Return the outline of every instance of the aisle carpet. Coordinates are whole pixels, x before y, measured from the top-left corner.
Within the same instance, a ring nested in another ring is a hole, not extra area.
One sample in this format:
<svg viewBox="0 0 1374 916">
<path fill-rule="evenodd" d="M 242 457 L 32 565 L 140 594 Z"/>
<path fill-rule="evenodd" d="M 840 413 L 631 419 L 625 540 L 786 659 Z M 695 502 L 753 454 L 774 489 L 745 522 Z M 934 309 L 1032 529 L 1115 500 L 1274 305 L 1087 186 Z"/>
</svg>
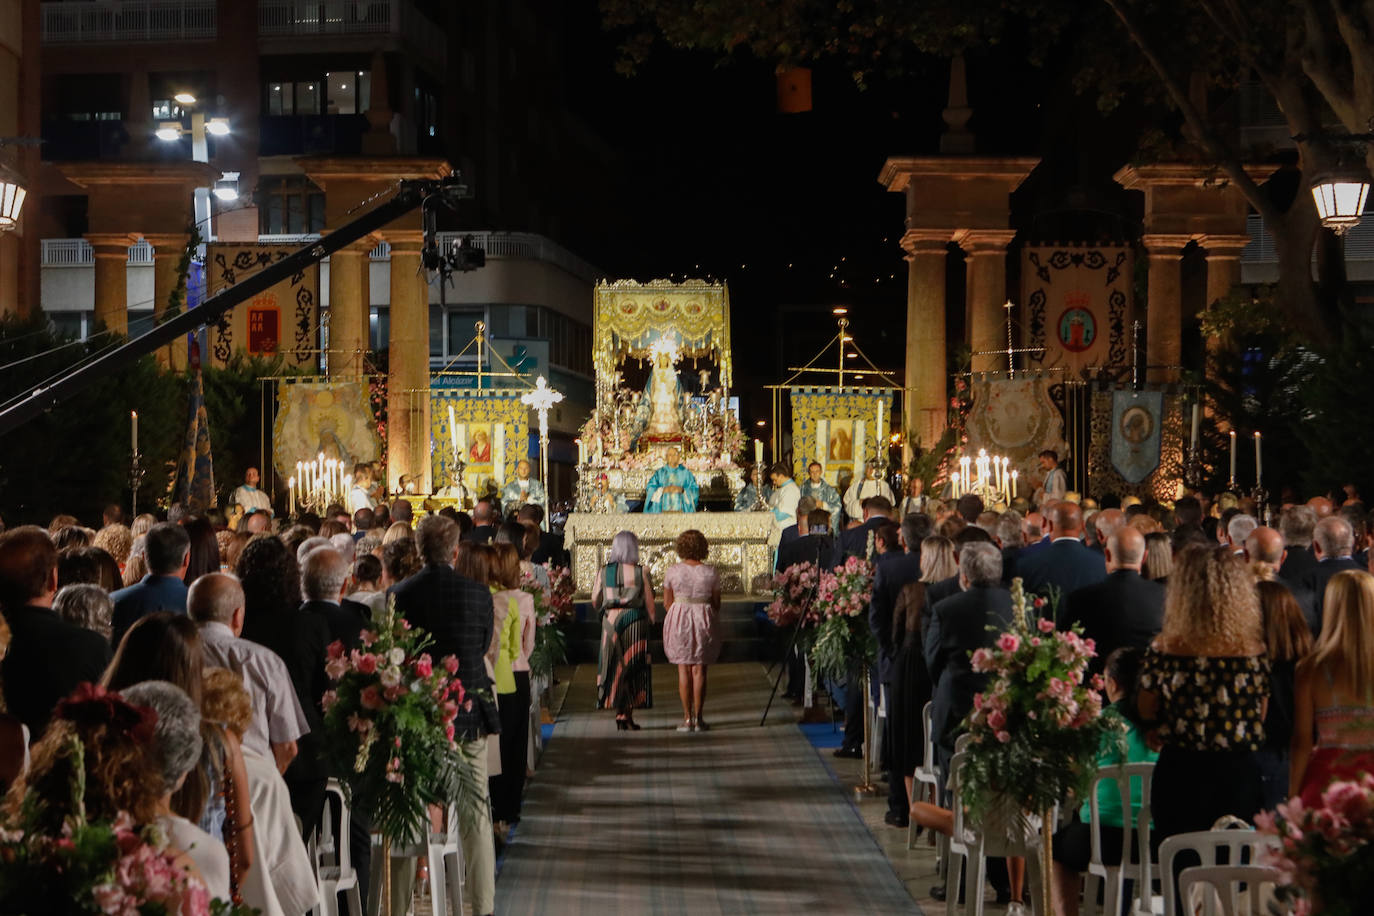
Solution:
<svg viewBox="0 0 1374 916">
<path fill-rule="evenodd" d="M 594 712 L 594 671 L 589 665 L 578 668 L 553 740 L 549 743 L 527 794 L 520 828 L 506 855 L 497 885 L 498 914 L 555 914 L 920 913 L 841 785 L 837 784 L 794 722 L 793 708 L 778 700 L 766 727 L 757 727 L 770 688 L 760 664 L 740 663 L 712 667 L 706 713 L 712 731 L 680 735 L 675 668 L 655 666 L 654 691 L 658 708 L 638 713 L 642 732 L 616 732 L 611 714 Z"/>
</svg>

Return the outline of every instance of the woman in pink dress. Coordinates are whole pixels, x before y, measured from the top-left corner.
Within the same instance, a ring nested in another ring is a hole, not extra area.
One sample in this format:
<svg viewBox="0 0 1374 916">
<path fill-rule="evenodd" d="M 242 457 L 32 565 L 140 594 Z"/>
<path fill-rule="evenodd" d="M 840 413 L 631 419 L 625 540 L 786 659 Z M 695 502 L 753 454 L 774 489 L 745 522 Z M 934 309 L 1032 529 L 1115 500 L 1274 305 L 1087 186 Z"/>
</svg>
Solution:
<svg viewBox="0 0 1374 916">
<path fill-rule="evenodd" d="M 1319 805 L 1322 793 L 1331 781 L 1357 778 L 1360 772 L 1374 772 L 1374 673 L 1374 576 L 1359 569 L 1338 572 L 1327 585 L 1323 600 L 1323 618 L 1320 636 L 1313 651 L 1298 663 L 1295 676 L 1294 715 L 1290 761 L 1290 795 L 1300 795 L 1308 807 Z"/>
<path fill-rule="evenodd" d="M 709 548 L 703 533 L 687 529 L 678 536 L 674 545 L 681 561 L 664 572 L 664 601 L 668 609 L 664 622 L 663 637 L 665 653 L 668 661 L 678 666 L 679 691 L 684 713 L 684 723 L 677 728 L 678 732 L 705 731 L 708 727 L 702 718 L 707 679 L 706 668 L 718 659 L 721 647 L 718 618 L 721 602 L 719 581 L 715 568 L 702 562 L 708 555 Z"/>
</svg>

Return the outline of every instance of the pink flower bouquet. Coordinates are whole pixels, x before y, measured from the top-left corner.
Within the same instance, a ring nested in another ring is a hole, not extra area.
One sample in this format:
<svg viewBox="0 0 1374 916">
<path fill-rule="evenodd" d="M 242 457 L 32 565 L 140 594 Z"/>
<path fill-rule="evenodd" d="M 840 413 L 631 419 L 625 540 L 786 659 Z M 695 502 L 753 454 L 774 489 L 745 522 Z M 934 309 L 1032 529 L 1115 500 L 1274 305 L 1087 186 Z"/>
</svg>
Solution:
<svg viewBox="0 0 1374 916">
<path fill-rule="evenodd" d="M 1307 808 L 1299 797 L 1280 805 L 1275 812 L 1256 815 L 1256 827 L 1262 832 L 1278 837 L 1281 846 L 1263 853 L 1265 863 L 1278 868 L 1285 878 L 1276 895 L 1294 904 L 1296 913 L 1321 913 L 1330 916 L 1350 916 L 1367 912 L 1374 897 L 1374 775 L 1362 771 L 1357 779 L 1332 781 L 1322 794 L 1320 807 Z"/>
</svg>

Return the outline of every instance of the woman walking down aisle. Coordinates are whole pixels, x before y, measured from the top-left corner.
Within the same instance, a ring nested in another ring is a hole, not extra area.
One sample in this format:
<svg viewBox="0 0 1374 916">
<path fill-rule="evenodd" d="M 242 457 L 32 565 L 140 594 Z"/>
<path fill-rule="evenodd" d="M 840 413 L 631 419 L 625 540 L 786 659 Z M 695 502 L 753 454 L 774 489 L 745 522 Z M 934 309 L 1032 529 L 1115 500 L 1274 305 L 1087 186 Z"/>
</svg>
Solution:
<svg viewBox="0 0 1374 916">
<path fill-rule="evenodd" d="M 669 662 L 678 665 L 679 692 L 684 712 L 684 723 L 676 729 L 681 732 L 708 730 L 702 716 L 707 683 L 706 668 L 717 661 L 721 650 L 718 616 L 721 604 L 720 586 L 716 570 L 703 562 L 710 549 L 702 532 L 688 529 L 678 536 L 675 543 L 676 550 L 682 561 L 666 570 L 664 576 L 665 603 L 668 608 L 664 623 L 664 651 Z"/>
<path fill-rule="evenodd" d="M 617 730 L 639 730 L 640 726 L 633 721 L 633 710 L 652 708 L 652 694 L 649 640 L 655 617 L 654 591 L 650 577 L 639 563 L 638 540 L 632 532 L 622 530 L 614 537 L 607 564 L 593 587 L 591 605 L 602 614 L 602 633 L 597 683 L 599 708 L 616 710 Z"/>
<path fill-rule="evenodd" d="M 1301 795 L 1305 805 L 1318 807 L 1322 793 L 1333 779 L 1348 779 L 1374 766 L 1374 660 L 1374 576 L 1358 569 L 1338 572 L 1328 583 L 1323 601 L 1323 618 L 1320 638 L 1312 653 L 1299 662 L 1296 670 L 1293 733 L 1290 766 L 1290 795 Z"/>
</svg>

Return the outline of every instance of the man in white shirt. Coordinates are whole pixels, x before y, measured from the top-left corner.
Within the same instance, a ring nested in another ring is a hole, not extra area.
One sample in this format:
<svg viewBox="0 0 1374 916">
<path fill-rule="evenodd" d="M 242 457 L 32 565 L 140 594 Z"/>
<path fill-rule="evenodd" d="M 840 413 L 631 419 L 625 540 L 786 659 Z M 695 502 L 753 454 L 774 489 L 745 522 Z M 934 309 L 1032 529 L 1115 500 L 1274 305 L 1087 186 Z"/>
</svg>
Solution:
<svg viewBox="0 0 1374 916">
<path fill-rule="evenodd" d="M 774 464 L 770 470 L 770 477 L 774 487 L 768 498 L 768 504 L 774 516 L 774 526 L 779 531 L 797 523 L 797 508 L 801 496 L 800 489 L 791 476 L 786 465 L 779 462 Z"/>
<path fill-rule="evenodd" d="M 1065 498 L 1067 491 L 1067 475 L 1059 465 L 1059 457 L 1055 451 L 1047 449 L 1039 454 L 1040 469 L 1046 473 L 1041 487 L 1034 494 L 1036 505 L 1043 507 L 1048 501 L 1060 501 Z"/>
<path fill-rule="evenodd" d="M 355 513 L 361 509 L 375 509 L 375 504 L 370 495 L 370 490 L 373 482 L 371 465 L 360 463 L 355 465 L 353 472 L 351 489 L 347 499 L 349 514 Z"/>
<path fill-rule="evenodd" d="M 279 771 L 283 772 L 297 753 L 297 740 L 309 731 L 306 718 L 292 685 L 290 675 L 282 659 L 268 648 L 240 637 L 243 627 L 245 600 L 242 588 L 235 576 L 213 572 L 197 579 L 188 593 L 188 614 L 198 624 L 206 664 L 228 669 L 240 675 L 253 703 L 253 719 L 243 738 L 243 745 L 275 760 Z"/>
<path fill-rule="evenodd" d="M 896 501 L 893 493 L 887 482 L 878 476 L 878 466 L 876 462 L 870 461 L 865 464 L 865 477 L 861 480 L 856 479 L 850 486 L 845 494 L 844 503 L 847 516 L 851 521 L 864 519 L 863 501 L 874 496 L 883 496 L 887 501 L 889 509 Z"/>
<path fill-rule="evenodd" d="M 260 480 L 260 470 L 254 466 L 249 466 L 245 471 L 244 482 L 231 493 L 229 501 L 231 507 L 235 505 L 242 507 L 244 515 L 256 511 L 262 511 L 272 515 L 271 501 L 267 494 L 258 488 Z"/>
</svg>

